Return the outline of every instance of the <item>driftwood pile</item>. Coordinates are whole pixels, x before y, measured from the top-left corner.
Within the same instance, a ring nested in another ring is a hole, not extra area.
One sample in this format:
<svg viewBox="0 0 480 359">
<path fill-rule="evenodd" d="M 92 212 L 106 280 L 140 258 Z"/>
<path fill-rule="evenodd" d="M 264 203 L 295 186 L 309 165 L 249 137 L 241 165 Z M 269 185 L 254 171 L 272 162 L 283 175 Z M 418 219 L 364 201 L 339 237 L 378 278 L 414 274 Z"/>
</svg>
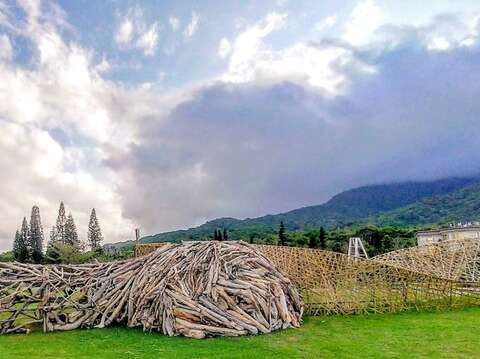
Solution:
<svg viewBox="0 0 480 359">
<path fill-rule="evenodd" d="M 202 338 L 209 336 L 235 336 L 270 332 L 282 328 L 296 327 L 300 325 L 303 309 L 298 292 L 288 279 L 251 246 L 241 242 L 188 242 L 178 245 L 167 245 L 146 256 L 120 262 L 78 265 L 58 265 L 48 266 L 14 263 L 0 263 L 0 334 L 28 332 L 31 325 L 36 323 L 42 325 L 44 331 L 70 330 L 81 327 L 89 328 L 109 326 L 114 323 L 124 323 L 131 327 L 142 326 L 145 331 L 158 331 L 170 336 L 182 334 L 189 337 Z"/>
</svg>

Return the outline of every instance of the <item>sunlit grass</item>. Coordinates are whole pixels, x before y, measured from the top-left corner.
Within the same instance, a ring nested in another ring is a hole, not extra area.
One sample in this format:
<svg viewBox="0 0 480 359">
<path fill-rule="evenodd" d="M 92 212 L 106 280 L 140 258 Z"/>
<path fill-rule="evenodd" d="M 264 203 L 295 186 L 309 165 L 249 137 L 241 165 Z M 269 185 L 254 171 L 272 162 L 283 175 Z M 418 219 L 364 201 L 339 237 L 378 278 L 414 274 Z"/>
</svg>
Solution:
<svg viewBox="0 0 480 359">
<path fill-rule="evenodd" d="M 480 357 L 480 338 L 477 331 L 480 326 L 480 307 L 456 311 L 421 313 L 412 312 L 399 314 L 314 317 L 306 318 L 304 325 L 300 329 L 281 331 L 268 335 L 252 337 L 228 338 L 216 338 L 205 340 L 196 340 L 180 337 L 171 338 L 155 333 L 144 333 L 139 329 L 119 327 L 100 329 L 50 333 L 45 334 L 38 331 L 27 335 L 0 336 L 0 355 L 1 359 L 20 358 L 175 358 L 356 358 L 467 358 Z"/>
</svg>

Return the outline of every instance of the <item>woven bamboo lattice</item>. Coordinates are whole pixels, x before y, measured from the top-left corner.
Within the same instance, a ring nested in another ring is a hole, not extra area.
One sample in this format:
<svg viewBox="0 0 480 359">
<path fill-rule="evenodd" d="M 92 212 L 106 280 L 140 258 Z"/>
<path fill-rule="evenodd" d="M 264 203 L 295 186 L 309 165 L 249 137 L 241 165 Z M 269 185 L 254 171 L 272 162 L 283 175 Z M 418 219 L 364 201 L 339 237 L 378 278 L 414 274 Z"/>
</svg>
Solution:
<svg viewBox="0 0 480 359">
<path fill-rule="evenodd" d="M 70 330 L 80 327 L 103 327 L 116 323 L 123 323 L 131 327 L 140 326 L 149 331 L 159 331 L 168 335 L 182 335 L 198 338 L 217 335 L 230 336 L 264 333 L 283 328 L 296 327 L 300 325 L 303 308 L 298 291 L 285 276 L 253 248 L 242 242 L 189 242 L 182 244 L 168 244 L 149 254 L 124 261 L 78 265 L 39 265 L 15 263 L 0 263 L 0 334 L 27 332 L 32 324 L 42 324 L 44 331 Z"/>
<path fill-rule="evenodd" d="M 328 251 L 297 247 L 288 247 L 265 245 L 255 245 L 256 249 L 272 261 L 302 292 L 306 313 L 312 315 L 324 313 L 329 314 L 338 314 L 372 312 L 392 312 L 413 309 L 445 308 L 459 305 L 480 305 L 480 286 L 478 282 L 466 281 L 464 276 L 446 276 L 435 268 L 443 266 L 447 271 L 448 265 L 452 265 L 456 268 L 455 263 L 463 263 L 461 268 L 471 268 L 479 265 L 476 261 L 477 255 L 469 252 L 468 245 L 472 245 L 471 249 L 479 248 L 472 243 L 467 245 L 458 244 L 447 246 L 443 257 L 428 256 L 430 265 L 422 267 L 423 263 L 419 260 L 417 265 L 402 259 L 405 253 L 418 252 L 417 258 L 421 258 L 422 253 L 430 253 L 422 247 L 394 252 L 370 260 L 350 257 L 344 254 Z M 155 244 L 136 246 L 140 254 L 155 250 Z M 450 261 L 439 265 L 434 262 L 440 258 L 463 258 L 463 261 Z M 454 273 L 459 269 L 452 269 Z"/>
<path fill-rule="evenodd" d="M 476 282 L 480 281 L 480 239 L 471 239 L 453 240 L 445 241 L 423 246 L 413 247 L 391 252 L 374 257 L 373 260 L 385 263 L 390 264 L 443 278 L 467 282 Z"/>
</svg>

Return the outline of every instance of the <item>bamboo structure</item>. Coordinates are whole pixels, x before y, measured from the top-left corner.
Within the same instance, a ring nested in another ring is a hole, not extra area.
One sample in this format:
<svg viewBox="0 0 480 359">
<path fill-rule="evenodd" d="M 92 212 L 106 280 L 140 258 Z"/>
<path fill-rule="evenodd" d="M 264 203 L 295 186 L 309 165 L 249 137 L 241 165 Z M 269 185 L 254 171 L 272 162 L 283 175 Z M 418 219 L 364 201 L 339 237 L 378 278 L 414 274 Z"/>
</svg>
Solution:
<svg viewBox="0 0 480 359">
<path fill-rule="evenodd" d="M 309 248 L 263 245 L 254 245 L 257 251 L 265 256 L 292 281 L 301 292 L 305 305 L 305 313 L 311 315 L 326 314 L 373 313 L 394 312 L 406 310 L 449 308 L 456 306 L 480 305 L 479 260 L 479 240 L 466 240 L 429 246 L 418 247 L 392 252 L 370 259 L 356 258 L 340 253 Z M 156 248 L 156 244 L 139 245 L 139 253 L 148 253 Z"/>
<path fill-rule="evenodd" d="M 373 257 L 374 261 L 390 264 L 424 273 L 442 278 L 467 282 L 480 282 L 480 240 L 475 238 L 469 239 L 443 241 L 422 246 L 408 248 Z"/>
<path fill-rule="evenodd" d="M 42 325 L 44 331 L 59 331 L 80 328 L 105 327 L 115 323 L 124 323 L 131 327 L 139 326 L 148 331 L 158 331 L 168 335 L 183 335 L 196 338 L 219 335 L 226 336 L 266 333 L 279 329 L 299 326 L 302 318 L 303 307 L 297 290 L 286 277 L 271 264 L 269 260 L 252 247 L 242 242 L 187 242 L 183 244 L 167 244 L 149 254 L 124 261 L 78 265 L 41 265 L 14 263 L 0 263 L 0 333 L 26 333 L 33 324 Z"/>
</svg>

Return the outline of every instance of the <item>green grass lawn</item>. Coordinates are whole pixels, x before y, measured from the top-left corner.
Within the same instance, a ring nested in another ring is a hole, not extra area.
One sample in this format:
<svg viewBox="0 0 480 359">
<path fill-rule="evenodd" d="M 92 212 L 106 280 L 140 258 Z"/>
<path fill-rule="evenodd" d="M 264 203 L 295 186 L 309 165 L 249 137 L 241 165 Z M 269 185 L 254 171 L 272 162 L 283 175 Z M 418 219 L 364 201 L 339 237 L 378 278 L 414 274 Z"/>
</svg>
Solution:
<svg viewBox="0 0 480 359">
<path fill-rule="evenodd" d="M 253 337 L 227 338 L 216 338 L 204 340 L 197 340 L 180 337 L 171 338 L 155 333 L 144 333 L 140 330 L 117 327 L 113 328 L 51 333 L 45 334 L 39 331 L 26 335 L 0 336 L 0 359 L 21 358 L 229 358 L 400 358 L 480 358 L 480 308 L 471 308 L 464 310 L 428 313 L 405 313 L 399 314 L 315 317 L 306 318 L 303 326 L 299 329 L 289 330 Z"/>
</svg>

